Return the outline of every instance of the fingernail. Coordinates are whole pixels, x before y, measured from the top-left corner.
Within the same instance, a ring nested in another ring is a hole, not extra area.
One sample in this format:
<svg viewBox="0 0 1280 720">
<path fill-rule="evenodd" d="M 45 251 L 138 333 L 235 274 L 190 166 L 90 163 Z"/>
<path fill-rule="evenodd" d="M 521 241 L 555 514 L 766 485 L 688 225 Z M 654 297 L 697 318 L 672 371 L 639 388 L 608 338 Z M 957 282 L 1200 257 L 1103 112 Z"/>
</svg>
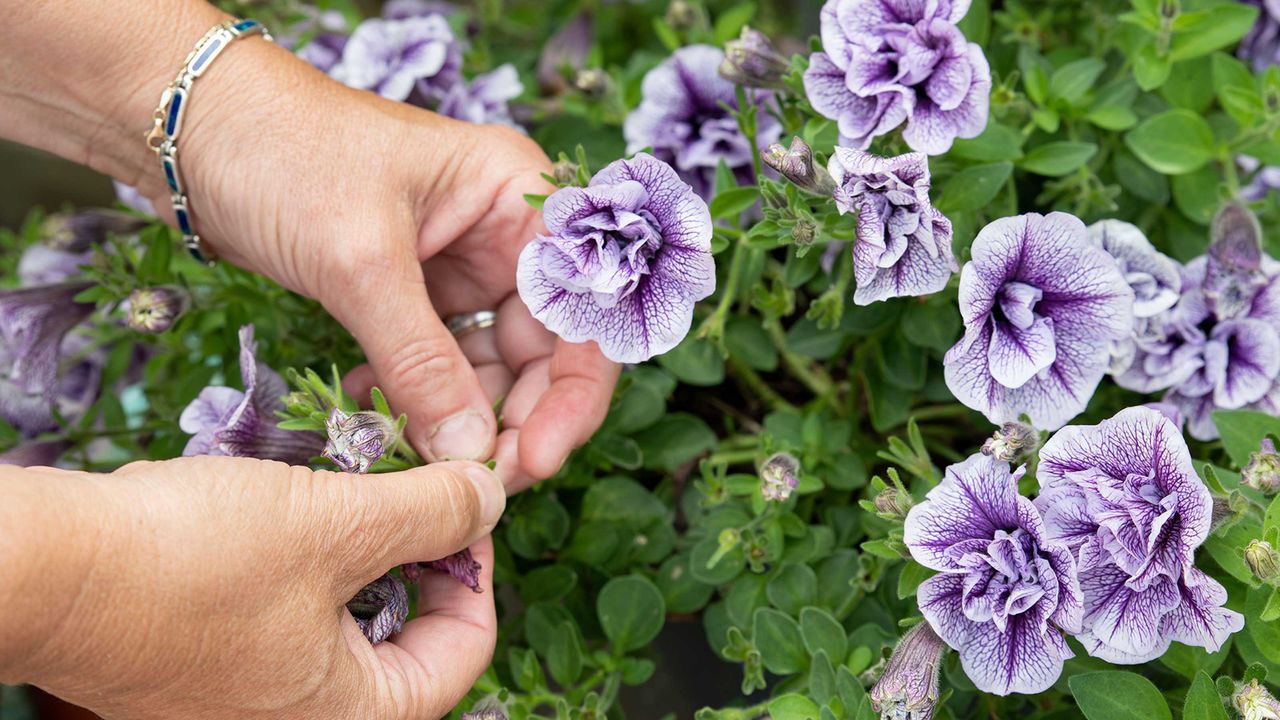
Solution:
<svg viewBox="0 0 1280 720">
<path fill-rule="evenodd" d="M 466 473 L 475 486 L 480 503 L 480 515 L 482 522 L 482 526 L 486 528 L 486 532 L 496 525 L 505 508 L 506 498 L 506 493 L 504 485 L 498 475 L 483 465 L 475 465 L 467 468 Z"/>
<path fill-rule="evenodd" d="M 479 415 L 472 412 L 463 412 L 448 418 L 439 425 L 429 439 L 429 449 L 435 461 L 456 460 L 479 461 L 484 459 L 491 443 L 491 432 L 488 422 Z"/>
</svg>

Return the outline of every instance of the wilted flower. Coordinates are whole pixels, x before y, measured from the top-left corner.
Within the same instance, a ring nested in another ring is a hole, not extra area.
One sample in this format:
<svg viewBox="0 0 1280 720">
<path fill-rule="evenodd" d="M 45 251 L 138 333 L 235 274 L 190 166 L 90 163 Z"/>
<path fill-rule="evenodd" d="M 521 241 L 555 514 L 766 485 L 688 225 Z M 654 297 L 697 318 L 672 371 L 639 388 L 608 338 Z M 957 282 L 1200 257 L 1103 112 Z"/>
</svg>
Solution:
<svg viewBox="0 0 1280 720">
<path fill-rule="evenodd" d="M 882 676 L 869 693 L 874 710 L 893 720 L 931 720 L 939 698 L 939 683 L 941 662 L 948 648 L 926 621 L 910 629 L 900 640 L 889 659 Z"/>
<path fill-rule="evenodd" d="M 572 78 L 584 66 L 591 48 L 594 23 L 591 13 L 585 11 L 578 14 L 551 37 L 544 45 L 536 67 L 536 76 L 540 89 L 546 94 L 559 94 L 569 89 L 566 78 Z"/>
<path fill-rule="evenodd" d="M 480 563 L 474 559 L 469 549 L 463 550 L 441 559 L 431 561 L 410 563 L 402 566 L 402 571 L 407 579 L 412 582 L 418 582 L 428 570 L 447 574 L 476 593 L 481 593 L 480 574 L 482 567 Z"/>
<path fill-rule="evenodd" d="M 89 316 L 95 304 L 73 301 L 78 294 L 91 287 L 91 283 L 63 283 L 58 284 L 0 291 L 0 415 L 21 431 L 32 435 L 55 427 L 51 409 L 63 393 L 59 375 L 64 339 L 69 331 Z"/>
<path fill-rule="evenodd" d="M 693 45 L 676 50 L 670 57 L 648 73 L 643 80 L 641 104 L 625 119 L 624 130 L 628 154 L 651 147 L 655 156 L 675 167 L 703 198 L 710 198 L 717 166 L 723 161 L 745 183 L 753 182 L 753 143 L 762 149 L 779 138 L 781 127 L 777 120 L 762 108 L 757 113 L 758 125 L 757 138 L 746 138 L 727 108 L 738 108 L 735 86 L 718 75 L 716 69 L 725 57 L 720 49 L 705 45 Z M 762 105 L 773 96 L 765 90 L 752 91 L 756 105 Z"/>
<path fill-rule="evenodd" d="M 1088 241 L 1103 249 L 1116 260 L 1126 281 L 1133 290 L 1135 295 L 1134 314 L 1136 318 L 1148 318 L 1170 309 L 1177 303 L 1181 289 L 1181 278 L 1180 267 L 1177 262 L 1156 250 L 1139 228 L 1129 223 L 1117 220 L 1103 220 L 1088 226 Z"/>
<path fill-rule="evenodd" d="M 766 501 L 782 502 L 789 498 L 792 492 L 798 487 L 800 466 L 799 461 L 792 455 L 785 453 L 777 453 L 767 459 L 760 469 L 761 493 Z"/>
<path fill-rule="evenodd" d="M 1039 435 L 1034 428 L 1019 422 L 1007 422 L 982 444 L 981 452 L 1003 462 L 1014 462 L 1031 453 L 1035 450 L 1039 442 Z"/>
<path fill-rule="evenodd" d="M 814 164 L 812 150 L 804 140 L 797 136 L 792 141 L 788 149 L 777 143 L 771 144 L 762 154 L 761 158 L 764 164 L 777 172 L 791 182 L 802 189 L 821 196 L 831 196 L 836 187 L 834 180 L 826 169 Z"/>
<path fill-rule="evenodd" d="M 488 707 L 481 704 L 472 710 L 461 714 L 460 720 L 507 720 L 507 715 L 500 706 Z"/>
<path fill-rule="evenodd" d="M 286 384 L 273 370 L 256 360 L 252 325 L 241 327 L 239 332 L 241 377 L 245 391 L 221 386 L 207 386 L 183 411 L 179 420 L 180 429 L 193 436 L 186 445 L 182 455 L 218 455 L 278 460 L 292 464 L 304 464 L 321 451 L 322 441 L 314 433 L 281 429 L 277 425 L 276 412 L 284 409 L 283 398 L 287 392 Z"/>
<path fill-rule="evenodd" d="M 1280 64 L 1280 5 L 1274 0 L 1241 0 L 1241 2 L 1260 8 L 1259 15 L 1254 25 L 1242 40 L 1237 49 L 1237 56 L 1250 64 L 1255 72 L 1262 73 L 1270 66 Z"/>
<path fill-rule="evenodd" d="M 344 472 L 359 474 L 367 473 L 371 465 L 383 457 L 394 445 L 397 440 L 396 424 L 380 412 L 364 411 L 348 414 L 339 408 L 334 408 L 326 422 L 328 438 L 321 455 L 332 461 Z"/>
<path fill-rule="evenodd" d="M 157 214 L 151 201 L 140 193 L 137 188 L 123 183 L 119 181 L 113 180 L 113 186 L 119 201 L 126 206 L 145 216 L 155 217 Z"/>
<path fill-rule="evenodd" d="M 170 285 L 151 288 L 136 289 L 129 296 L 126 302 L 126 324 L 133 330 L 144 333 L 155 334 L 166 332 L 189 306 L 191 299 L 189 293 L 181 287 Z"/>
<path fill-rule="evenodd" d="M 1057 212 L 1044 216 L 1032 214 L 995 220 L 979 233 L 972 246 L 972 259 L 962 270 L 959 293 L 960 307 L 966 330 L 964 337 L 944 357 L 945 382 L 958 400 L 998 423 L 1013 421 L 1025 413 L 1037 428 L 1053 430 L 1083 411 L 1109 364 L 1111 342 L 1127 338 L 1133 326 L 1133 293 L 1112 256 L 1088 242 L 1084 224 L 1073 215 Z"/>
<path fill-rule="evenodd" d="M 1042 490 L 1037 501 L 1050 537 L 1068 544 L 1078 555 L 1085 608 L 1083 632 L 1078 636 L 1090 654 L 1115 663 L 1142 663 L 1162 655 L 1174 640 L 1216 651 L 1230 634 L 1243 628 L 1243 616 L 1222 607 L 1228 595 L 1220 583 L 1194 566 L 1194 553 L 1210 532 L 1212 497 L 1196 473 L 1185 441 L 1174 425 L 1154 410 L 1132 407 L 1095 426 L 1071 426 L 1061 429 L 1041 448 L 1038 475 Z"/>
<path fill-rule="evenodd" d="M 828 0 L 820 13 L 823 51 L 812 55 L 804 79 L 808 100 L 819 114 L 836 121 L 844 143 L 864 150 L 875 137 L 886 134 L 906 121 L 903 139 L 914 150 L 935 156 L 947 152 L 955 138 L 974 138 L 986 128 L 990 101 L 991 73 L 981 47 L 967 41 L 957 26 L 970 4 L 965 0 Z"/>
<path fill-rule="evenodd" d="M 393 634 L 400 631 L 408 616 L 409 607 L 407 593 L 402 583 L 391 575 L 385 574 L 378 579 L 362 588 L 346 606 L 369 641 L 374 644 L 384 641 Z"/>
<path fill-rule="evenodd" d="M 46 245 L 52 249 L 75 253 L 82 253 L 104 243 L 110 236 L 133 234 L 147 225 L 147 221 L 130 214 L 106 209 L 88 209 L 69 213 L 56 213 L 47 217 L 41 226 L 41 233 Z"/>
<path fill-rule="evenodd" d="M 1074 558 L 1068 546 L 1047 536 L 1040 512 L 1032 502 L 1018 494 L 1017 483 L 1026 468 L 1011 472 L 1008 465 L 980 453 L 947 468 L 943 482 L 929 492 L 926 501 L 911 509 L 904 526 L 904 540 L 916 561 L 939 572 L 917 588 L 917 603 L 926 620 L 939 637 L 959 652 L 963 669 L 978 689 L 1000 695 L 1043 692 L 1059 678 L 1064 660 L 1073 656 L 1062 634 L 1079 632 L 1083 607 Z"/>
<path fill-rule="evenodd" d="M 1245 561 L 1256 579 L 1266 583 L 1271 583 L 1280 579 L 1280 554 L 1266 540 L 1254 539 L 1244 548 L 1243 555 Z"/>
<path fill-rule="evenodd" d="M 1246 683 L 1241 683 L 1237 688 L 1231 699 L 1231 704 L 1240 714 L 1242 720 L 1280 720 L 1280 702 L 1255 678 Z"/>
<path fill-rule="evenodd" d="M 346 44 L 341 59 L 330 71 L 332 77 L 354 88 L 371 90 L 389 99 L 400 101 L 408 99 L 415 87 L 430 97 L 436 97 L 454 86 L 460 77 L 461 51 L 446 20 L 440 15 L 410 16 L 397 20 L 378 18 L 367 19 L 358 26 Z"/>
<path fill-rule="evenodd" d="M 1273 494 L 1280 490 L 1280 456 L 1277 452 L 1273 441 L 1269 438 L 1264 438 L 1261 443 L 1261 448 L 1250 455 L 1249 461 L 1241 473 L 1241 481 L 1243 485 L 1267 494 Z"/>
<path fill-rule="evenodd" d="M 477 76 L 469 82 L 459 81 L 443 94 L 436 109 L 439 114 L 477 124 L 499 124 L 518 127 L 512 119 L 508 102 L 521 94 L 524 88 L 513 65 L 506 64 L 490 72 Z"/>
<path fill-rule="evenodd" d="M 725 57 L 718 70 L 721 77 L 737 85 L 757 88 L 784 89 L 783 78 L 790 68 L 790 60 L 777 52 L 768 37 L 757 30 L 744 26 L 738 39 L 729 41 L 725 46 Z"/>
<path fill-rule="evenodd" d="M 854 296 L 855 303 L 861 305 L 896 297 L 924 295 L 942 290 L 958 267 L 951 248 L 952 228 L 949 220 L 931 205 L 928 160 L 922 153 L 911 153 L 891 158 L 883 158 L 853 149 L 837 147 L 830 161 L 830 172 L 838 186 L 833 194 L 840 213 L 858 212 L 856 239 L 853 249 L 854 272 L 857 285 Z"/>
<path fill-rule="evenodd" d="M 549 233 L 524 246 L 516 272 L 519 294 L 534 316 L 553 332 L 570 342 L 596 341 L 605 355 L 616 362 L 640 362 L 671 349 L 685 337 L 691 324 L 694 303 L 712 294 L 715 286 L 714 260 L 710 251 L 712 224 L 707 206 L 666 163 L 642 152 L 630 160 L 618 160 L 596 174 L 586 188 L 566 187 L 548 197 L 542 210 Z"/>
</svg>

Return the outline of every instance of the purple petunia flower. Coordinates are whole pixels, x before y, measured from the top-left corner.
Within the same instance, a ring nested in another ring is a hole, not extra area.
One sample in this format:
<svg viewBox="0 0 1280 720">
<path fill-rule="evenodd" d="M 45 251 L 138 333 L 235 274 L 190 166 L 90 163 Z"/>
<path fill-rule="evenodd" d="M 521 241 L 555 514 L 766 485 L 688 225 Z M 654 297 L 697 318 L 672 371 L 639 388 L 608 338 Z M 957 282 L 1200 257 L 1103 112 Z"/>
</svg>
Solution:
<svg viewBox="0 0 1280 720">
<path fill-rule="evenodd" d="M 79 373 L 79 364 L 60 373 L 64 347 L 71 341 L 67 333 L 91 314 L 95 304 L 75 302 L 74 297 L 92 285 L 86 282 L 64 283 L 0 291 L 0 416 L 26 435 L 34 435 L 58 427 L 52 412 L 55 406 L 69 418 L 77 412 L 85 394 L 97 392 L 96 373 Z"/>
<path fill-rule="evenodd" d="M 1127 409 L 1096 426 L 1069 426 L 1058 431 L 1041 450 L 1038 475 L 1042 491 L 1037 501 L 1050 536 L 1069 545 L 1077 554 L 1085 611 L 1080 639 L 1091 655 L 1116 663 L 1140 663 L 1163 655 L 1172 640 L 1216 651 L 1231 633 L 1243 628 L 1243 616 L 1221 607 L 1227 596 L 1224 587 L 1194 566 L 1194 552 L 1210 533 L 1212 498 L 1201 480 L 1196 476 L 1188 448 L 1176 426 L 1155 410 L 1141 407 Z"/>
<path fill-rule="evenodd" d="M 1116 260 L 1125 279 L 1135 294 L 1134 315 L 1138 318 L 1152 317 L 1173 307 L 1179 299 L 1181 288 L 1181 276 L 1179 264 L 1156 249 L 1138 227 L 1126 222 L 1117 220 L 1103 220 L 1088 227 L 1088 241 L 1103 249 Z"/>
<path fill-rule="evenodd" d="M 456 12 L 458 8 L 454 3 L 437 0 L 387 0 L 382 9 L 381 16 L 388 19 L 406 19 L 406 18 L 432 15 L 449 16 Z"/>
<path fill-rule="evenodd" d="M 930 204 L 930 178 L 927 157 L 920 153 L 911 153 L 891 158 L 883 158 L 854 149 L 836 147 L 830 162 L 830 172 L 837 184 L 834 197 L 840 213 L 858 212 L 856 242 L 852 250 L 857 287 L 854 296 L 855 304 L 864 305 L 894 297 L 926 295 L 942 290 L 958 267 L 951 248 L 952 230 L 950 221 Z"/>
<path fill-rule="evenodd" d="M 962 270 L 959 293 L 960 307 L 966 330 L 964 337 L 944 356 L 945 383 L 960 402 L 984 413 L 994 424 L 1015 421 L 1025 412 L 1037 428 L 1055 430 L 1084 409 L 1109 365 L 1111 343 L 1128 337 L 1133 326 L 1134 292 L 1126 282 L 1115 260 L 1099 247 L 1089 244 L 1084 224 L 1072 215 L 1054 212 L 1044 216 L 1032 214 L 995 220 L 979 233 L 972 246 L 972 259 Z"/>
<path fill-rule="evenodd" d="M 136 187 L 131 186 L 113 179 L 113 186 L 119 201 L 126 206 L 143 215 L 153 217 L 157 215 L 153 203 L 139 192 Z"/>
<path fill-rule="evenodd" d="M 735 85 L 720 76 L 717 69 L 724 59 L 723 50 L 706 45 L 693 45 L 676 50 L 673 55 L 649 72 L 643 80 L 641 104 L 625 119 L 624 130 L 628 154 L 650 148 L 656 157 L 674 166 L 683 178 L 704 198 L 709 198 L 713 188 L 716 167 L 723 161 L 745 183 L 754 183 L 752 142 L 762 149 L 779 139 L 782 127 L 773 116 L 761 109 L 758 115 L 757 138 L 750 139 L 743 136 L 736 121 L 725 107 L 737 108 Z M 773 97 L 768 90 L 750 91 L 758 106 Z"/>
<path fill-rule="evenodd" d="M 497 124 L 519 127 L 512 118 L 508 102 L 522 94 L 524 88 L 513 65 L 506 64 L 490 72 L 476 76 L 469 83 L 460 81 L 443 94 L 435 111 L 440 114 L 475 124 Z"/>
<path fill-rule="evenodd" d="M 534 316 L 553 332 L 570 342 L 596 341 L 604 354 L 615 362 L 640 362 L 676 347 L 690 329 L 694 304 L 715 291 L 715 269 L 710 247 L 713 226 L 707 206 L 667 163 L 642 152 L 630 160 L 618 160 L 595 175 L 586 188 L 566 187 L 548 197 L 543 209 L 548 235 L 538 237 L 522 251 L 517 271 L 518 292 Z"/>
<path fill-rule="evenodd" d="M 914 150 L 934 156 L 948 151 L 955 138 L 971 138 L 981 134 L 987 125 L 992 75 L 980 46 L 968 42 L 956 25 L 968 10 L 970 0 L 828 0 L 821 11 L 821 32 L 823 51 L 812 55 L 804 79 L 808 101 L 819 114 L 836 121 L 844 143 L 864 149 L 876 138 L 907 122 L 902 138 Z"/>
<path fill-rule="evenodd" d="M 68 281 L 82 274 L 81 267 L 87 265 L 92 261 L 93 250 L 78 252 L 60 250 L 38 243 L 30 246 L 24 251 L 17 264 L 17 273 L 22 287 L 29 287 L 55 284 Z"/>
<path fill-rule="evenodd" d="M 257 362 L 253 325 L 246 325 L 239 330 L 241 377 L 245 391 L 220 386 L 206 387 L 183 411 L 179 420 L 180 429 L 193 435 L 183 451 L 183 456 L 214 455 L 271 459 L 298 465 L 304 464 L 322 451 L 323 441 L 316 435 L 308 432 L 285 430 L 278 427 L 275 413 L 284 408 L 283 398 L 288 389 L 280 376 L 264 364 Z"/>
<path fill-rule="evenodd" d="M 387 98 L 399 101 L 407 100 L 416 88 L 430 97 L 437 97 L 458 82 L 461 62 L 461 50 L 446 20 L 441 15 L 427 15 L 394 20 L 378 18 L 367 19 L 359 25 L 346 43 L 341 60 L 329 70 L 332 77 L 352 87 L 374 91 Z"/>
<path fill-rule="evenodd" d="M 342 59 L 348 40 L 348 36 L 342 33 L 334 32 L 325 32 L 317 35 L 308 43 L 296 51 L 297 56 L 322 72 L 331 73 L 334 68 Z"/>
<path fill-rule="evenodd" d="M 1254 71 L 1260 73 L 1266 70 L 1269 66 L 1280 64 L 1280 0 L 1241 0 L 1241 2 L 1260 8 L 1260 13 L 1254 25 L 1243 39 L 1237 49 L 1237 56 L 1250 63 Z"/>
<path fill-rule="evenodd" d="M 904 540 L 916 561 L 940 573 L 922 583 L 916 592 L 919 609 L 938 636 L 958 651 L 966 674 L 980 690 L 1001 695 L 1040 692 L 1051 686 L 1061 674 L 1063 661 L 1073 656 L 1062 635 L 1080 631 L 1083 603 L 1072 550 L 1047 536 L 1040 512 L 1032 502 L 1018 494 L 1017 483 L 1025 468 L 1010 472 L 1008 464 L 984 455 L 976 455 L 947 468 L 943 482 L 928 493 L 926 501 L 912 508 L 904 524 Z"/>
</svg>

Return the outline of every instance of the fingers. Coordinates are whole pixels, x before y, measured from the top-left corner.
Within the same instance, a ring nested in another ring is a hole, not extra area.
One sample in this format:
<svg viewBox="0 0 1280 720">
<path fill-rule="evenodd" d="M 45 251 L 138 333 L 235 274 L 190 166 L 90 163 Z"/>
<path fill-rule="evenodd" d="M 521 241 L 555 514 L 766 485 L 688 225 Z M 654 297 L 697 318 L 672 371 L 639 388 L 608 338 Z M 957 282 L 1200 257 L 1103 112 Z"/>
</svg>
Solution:
<svg viewBox="0 0 1280 720">
<path fill-rule="evenodd" d="M 555 473 L 573 449 L 587 441 L 604 420 L 621 367 L 606 359 L 594 343 L 576 344 L 558 341 L 548 369 L 550 385 L 530 414 L 520 426 L 519 457 L 521 466 L 532 478 L 543 479 Z"/>
<path fill-rule="evenodd" d="M 445 574 L 428 574 L 420 584 L 419 617 L 409 621 L 392 642 L 378 645 L 374 649 L 387 671 L 395 695 L 408 699 L 407 706 L 413 710 L 409 717 L 416 719 L 436 718 L 447 714 L 465 695 L 487 667 L 494 651 L 497 629 L 492 587 L 493 553 L 491 541 L 487 537 L 471 547 L 473 555 L 482 567 L 480 578 L 481 593 L 476 593 Z"/>
<path fill-rule="evenodd" d="M 369 260 L 356 274 L 351 287 L 345 287 L 341 297 L 325 305 L 353 333 L 369 359 L 377 381 L 397 410 L 409 415 L 408 440 L 429 460 L 482 460 L 490 457 L 495 437 L 496 423 L 489 402 L 473 369 L 432 306 L 416 256 L 407 244 L 394 250 L 384 263 Z"/>
<path fill-rule="evenodd" d="M 337 570 L 335 594 L 342 603 L 349 599 L 357 590 L 389 569 L 405 563 L 441 559 L 474 543 L 494 528 L 505 506 L 505 491 L 499 478 L 484 465 L 466 462 L 450 462 L 373 476 L 356 476 L 333 473 L 316 473 L 318 492 L 314 508 L 324 519 L 320 524 L 333 554 L 343 560 Z"/>
</svg>

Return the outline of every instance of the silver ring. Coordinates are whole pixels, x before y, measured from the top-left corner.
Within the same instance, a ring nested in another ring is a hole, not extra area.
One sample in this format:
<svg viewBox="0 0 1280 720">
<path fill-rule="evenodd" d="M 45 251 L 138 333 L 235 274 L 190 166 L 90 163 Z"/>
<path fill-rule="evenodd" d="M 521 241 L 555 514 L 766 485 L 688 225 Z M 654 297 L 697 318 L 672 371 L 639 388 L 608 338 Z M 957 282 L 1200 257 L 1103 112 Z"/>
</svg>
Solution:
<svg viewBox="0 0 1280 720">
<path fill-rule="evenodd" d="M 454 336 L 459 338 L 479 330 L 495 326 L 497 316 L 496 312 L 487 310 L 449 316 L 445 321 L 448 329 Z"/>
</svg>

